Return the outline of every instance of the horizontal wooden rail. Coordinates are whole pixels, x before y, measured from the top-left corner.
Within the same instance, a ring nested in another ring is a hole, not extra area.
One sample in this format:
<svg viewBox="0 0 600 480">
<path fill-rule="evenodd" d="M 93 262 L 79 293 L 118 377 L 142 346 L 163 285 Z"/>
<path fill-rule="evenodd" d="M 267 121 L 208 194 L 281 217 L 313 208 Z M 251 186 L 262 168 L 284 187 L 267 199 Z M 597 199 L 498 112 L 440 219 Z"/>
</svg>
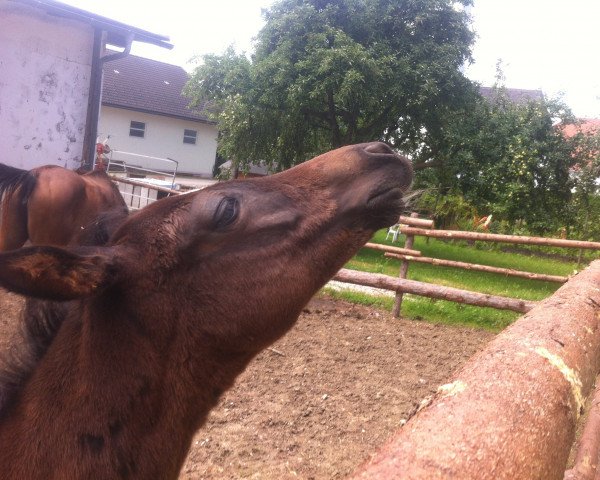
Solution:
<svg viewBox="0 0 600 480">
<path fill-rule="evenodd" d="M 400 224 L 423 228 L 427 228 L 429 229 L 434 227 L 434 221 L 429 219 L 424 219 L 407 216 L 400 216 L 399 221 Z"/>
<path fill-rule="evenodd" d="M 560 247 L 567 248 L 580 248 L 585 249 L 600 250 L 600 242 L 591 242 L 551 238 L 519 236 L 460 231 L 446 230 L 431 230 L 408 227 L 400 227 L 400 233 L 407 235 L 415 235 L 438 238 L 459 239 L 505 243 Z"/>
<path fill-rule="evenodd" d="M 413 256 L 418 257 L 416 256 L 421 256 L 421 252 L 417 250 L 410 249 L 379 244 L 373 243 L 366 243 L 363 248 L 368 248 L 385 252 L 400 254 L 404 254 Z"/>
<path fill-rule="evenodd" d="M 584 402 L 591 390 L 600 366 L 600 261 L 594 261 L 588 268 L 572 278 L 552 295 L 499 334 L 479 353 L 472 357 L 449 383 L 440 387 L 435 395 L 421 403 L 422 407 L 377 454 L 361 467 L 352 479 L 393 479 L 529 480 L 533 479 L 562 480 Z"/>
<path fill-rule="evenodd" d="M 483 307 L 510 310 L 521 313 L 525 313 L 533 308 L 537 302 L 528 301 L 506 297 L 491 295 L 421 282 L 398 278 L 394 278 L 386 275 L 363 272 L 345 269 L 341 269 L 332 279 L 338 281 L 417 295 Z"/>
<path fill-rule="evenodd" d="M 384 256 L 396 259 L 449 267 L 459 268 L 469 270 L 500 274 L 534 280 L 551 281 L 549 282 L 565 283 L 569 277 L 534 273 L 499 267 L 494 267 L 478 264 L 455 261 L 426 257 L 392 253 L 386 252 Z"/>
</svg>

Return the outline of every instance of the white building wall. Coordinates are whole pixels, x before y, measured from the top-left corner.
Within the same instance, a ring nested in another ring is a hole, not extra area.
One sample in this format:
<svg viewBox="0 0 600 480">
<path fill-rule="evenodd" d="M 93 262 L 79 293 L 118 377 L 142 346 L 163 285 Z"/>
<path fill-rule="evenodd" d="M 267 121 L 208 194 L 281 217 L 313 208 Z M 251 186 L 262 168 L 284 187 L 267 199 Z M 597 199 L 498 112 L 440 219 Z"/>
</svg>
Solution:
<svg viewBox="0 0 600 480">
<path fill-rule="evenodd" d="M 78 168 L 82 159 L 90 79 L 93 44 L 93 29 L 89 25 L 45 14 L 37 9 L 13 2 L 0 1 L 0 135 L 2 146 L 1 162 L 27 169 L 46 164 L 55 164 L 69 168 Z"/>
<path fill-rule="evenodd" d="M 170 117 L 150 114 L 102 105 L 101 110 L 98 130 L 101 141 L 109 135 L 108 144 L 112 149 L 127 152 L 150 156 L 175 159 L 179 162 L 179 172 L 212 177 L 212 171 L 215 160 L 217 144 L 217 127 L 213 125 Z M 152 169 L 165 170 L 165 164 L 160 162 L 132 157 L 121 156 L 115 154 L 113 158 Z M 145 123 L 145 137 L 141 138 L 129 135 L 131 121 L 141 122 Z M 183 143 L 184 129 L 197 130 L 196 145 Z"/>
</svg>

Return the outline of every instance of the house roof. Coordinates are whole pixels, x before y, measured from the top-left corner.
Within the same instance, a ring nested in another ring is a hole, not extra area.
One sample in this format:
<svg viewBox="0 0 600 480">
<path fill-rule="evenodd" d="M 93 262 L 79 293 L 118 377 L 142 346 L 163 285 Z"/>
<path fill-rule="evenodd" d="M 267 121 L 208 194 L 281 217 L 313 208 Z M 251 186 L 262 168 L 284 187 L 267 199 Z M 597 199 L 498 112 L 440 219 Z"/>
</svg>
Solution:
<svg viewBox="0 0 600 480">
<path fill-rule="evenodd" d="M 568 138 L 572 137 L 579 133 L 595 135 L 600 133 L 600 119 L 580 119 L 578 123 L 572 124 L 564 125 L 562 129 L 563 134 Z"/>
<path fill-rule="evenodd" d="M 181 67 L 133 55 L 128 56 L 106 63 L 103 68 L 104 77 L 103 81 L 102 104 L 127 109 L 149 113 L 169 116 L 207 123 L 215 123 L 208 118 L 207 102 L 196 108 L 189 108 L 190 100 L 182 95 L 182 90 L 189 78 L 188 73 Z"/>
<path fill-rule="evenodd" d="M 169 37 L 157 34 L 110 19 L 54 0 L 12 0 L 43 10 L 48 14 L 77 20 L 91 25 L 94 27 L 104 30 L 108 34 L 107 42 L 118 47 L 126 47 L 128 37 L 132 37 L 133 41 L 153 44 L 165 48 L 172 49 L 173 45 L 169 41 Z"/>
<path fill-rule="evenodd" d="M 497 89 L 493 87 L 479 87 L 479 90 L 482 97 L 488 100 L 494 100 L 499 91 L 505 93 L 508 99 L 513 103 L 521 104 L 533 101 L 540 101 L 544 99 L 543 93 L 541 90 L 506 88 Z"/>
</svg>

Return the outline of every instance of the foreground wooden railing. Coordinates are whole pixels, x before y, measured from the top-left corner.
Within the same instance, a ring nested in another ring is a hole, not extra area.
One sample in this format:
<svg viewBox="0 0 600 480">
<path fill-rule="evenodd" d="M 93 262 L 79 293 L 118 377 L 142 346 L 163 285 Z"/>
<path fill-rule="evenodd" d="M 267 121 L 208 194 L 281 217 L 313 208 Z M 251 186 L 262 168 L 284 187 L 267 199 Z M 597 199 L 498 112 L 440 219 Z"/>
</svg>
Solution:
<svg viewBox="0 0 600 480">
<path fill-rule="evenodd" d="M 351 478 L 354 479 L 394 479 L 529 480 L 533 479 L 558 480 L 563 478 L 577 423 L 584 404 L 600 368 L 600 261 L 594 261 L 587 269 L 572 278 L 555 293 L 507 328 L 466 364 L 450 383 L 439 388 L 436 395 L 422 403 L 423 408 L 401 428 L 393 439 Z"/>
</svg>

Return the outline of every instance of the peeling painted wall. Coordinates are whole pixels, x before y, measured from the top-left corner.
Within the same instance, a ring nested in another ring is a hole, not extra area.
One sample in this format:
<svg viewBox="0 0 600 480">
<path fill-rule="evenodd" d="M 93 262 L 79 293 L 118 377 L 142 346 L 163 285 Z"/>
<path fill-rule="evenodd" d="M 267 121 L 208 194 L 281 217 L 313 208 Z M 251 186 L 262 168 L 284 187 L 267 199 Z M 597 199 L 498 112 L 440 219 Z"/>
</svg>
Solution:
<svg viewBox="0 0 600 480">
<path fill-rule="evenodd" d="M 34 8 L 4 0 L 0 2 L 0 131 L 2 147 L 0 162 L 27 169 L 46 164 L 55 164 L 69 168 L 79 167 L 82 158 L 87 109 L 93 46 L 93 30 L 91 26 L 75 21 L 46 14 Z"/>
</svg>

